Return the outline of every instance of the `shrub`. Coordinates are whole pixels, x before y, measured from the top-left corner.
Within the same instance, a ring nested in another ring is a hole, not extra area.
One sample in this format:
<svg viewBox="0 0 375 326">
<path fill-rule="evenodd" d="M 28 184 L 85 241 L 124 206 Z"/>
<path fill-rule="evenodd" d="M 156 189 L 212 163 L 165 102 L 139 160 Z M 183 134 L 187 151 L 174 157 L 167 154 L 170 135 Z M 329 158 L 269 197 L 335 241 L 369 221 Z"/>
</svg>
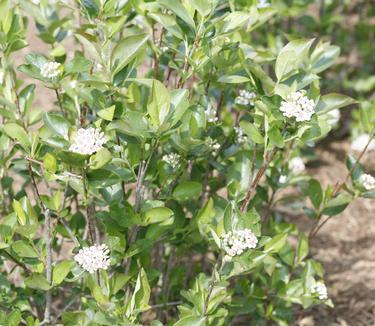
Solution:
<svg viewBox="0 0 375 326">
<path fill-rule="evenodd" d="M 375 198 L 375 180 L 365 172 L 359 161 L 367 148 L 362 148 L 357 158 L 349 155 L 347 179 L 326 188 L 304 171 L 313 151 L 306 146 L 325 137 L 337 122 L 332 116 L 332 111 L 356 103 L 347 96 L 321 91 L 319 74 L 331 66 L 339 54 L 339 49 L 325 41 L 288 35 L 272 46 L 266 42 L 267 28 L 285 9 L 284 2 L 207 0 L 111 1 L 87 0 L 74 3 L 20 1 L 17 5 L 1 0 L 1 84 L 1 206 L 0 235 L 1 275 L 0 320 L 3 325 L 33 325 L 61 323 L 65 325 L 224 325 L 248 322 L 257 326 L 268 320 L 283 325 L 292 325 L 295 310 L 322 303 L 332 305 L 325 286 L 323 267 L 309 255 L 309 242 L 329 219 L 340 213 L 357 197 Z M 48 53 L 27 53 L 22 64 L 15 68 L 14 56 L 28 45 L 25 38 L 30 14 L 36 25 L 38 37 L 52 48 Z M 42 86 L 56 94 L 53 111 L 35 107 L 32 100 L 40 94 Z M 290 217 L 302 211 L 312 220 L 312 228 L 300 230 Z M 74 39 L 74 49 L 65 48 L 64 39 Z M 369 145 L 374 132 L 371 120 L 369 134 L 364 145 Z"/>
</svg>

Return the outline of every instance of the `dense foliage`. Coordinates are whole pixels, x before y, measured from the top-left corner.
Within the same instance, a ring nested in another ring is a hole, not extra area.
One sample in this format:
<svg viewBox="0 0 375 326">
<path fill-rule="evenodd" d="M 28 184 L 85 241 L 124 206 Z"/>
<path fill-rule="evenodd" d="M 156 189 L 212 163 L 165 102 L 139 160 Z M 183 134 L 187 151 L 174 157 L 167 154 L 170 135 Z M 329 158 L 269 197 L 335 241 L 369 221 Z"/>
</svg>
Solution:
<svg viewBox="0 0 375 326">
<path fill-rule="evenodd" d="M 264 325 L 268 322 L 293 326 L 296 312 L 318 304 L 332 305 L 325 285 L 323 267 L 309 255 L 309 242 L 330 218 L 339 214 L 357 197 L 375 198 L 375 179 L 365 172 L 359 161 L 366 151 L 373 148 L 375 106 L 369 101 L 360 101 L 360 109 L 354 111 L 354 137 L 363 134 L 355 147 L 356 155 L 347 155 L 347 178 L 325 188 L 305 171 L 305 164 L 314 157 L 313 144 L 327 136 L 338 125 L 339 109 L 358 104 L 350 97 L 335 93 L 336 69 L 324 74 L 339 58 L 340 48 L 328 39 L 333 29 L 338 44 L 344 38 L 335 15 L 350 6 L 341 1 L 322 1 L 320 11 L 313 1 L 198 0 L 116 1 L 112 0 L 52 1 L 0 0 L 0 156 L 1 162 L 0 273 L 0 324 L 9 325 L 205 325 Z M 374 84 L 373 77 L 356 74 L 352 82 L 347 75 L 337 88 L 353 90 L 353 95 L 362 100 Z M 35 23 L 37 36 L 51 48 L 46 54 L 27 51 L 26 31 Z M 33 101 L 43 87 L 52 90 L 56 96 L 52 111 L 33 106 Z M 296 212 L 305 214 L 311 221 L 312 228 L 299 229 L 292 218 Z M 19 67 L 14 63 L 25 50 L 27 54 Z M 307 9 L 314 11 L 318 17 L 304 15 Z M 67 48 L 66 39 L 74 42 L 74 48 Z M 362 48 L 364 58 L 372 53 Z"/>
</svg>

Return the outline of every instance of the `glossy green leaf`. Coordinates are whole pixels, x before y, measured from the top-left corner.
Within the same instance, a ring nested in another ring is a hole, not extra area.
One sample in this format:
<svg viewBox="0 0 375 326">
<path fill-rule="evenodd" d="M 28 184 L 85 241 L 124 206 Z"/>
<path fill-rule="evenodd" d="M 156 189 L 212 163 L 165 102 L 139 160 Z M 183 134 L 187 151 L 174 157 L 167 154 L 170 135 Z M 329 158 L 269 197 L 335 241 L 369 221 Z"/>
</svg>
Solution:
<svg viewBox="0 0 375 326">
<path fill-rule="evenodd" d="M 149 37 L 149 34 L 140 34 L 138 35 L 132 35 L 125 38 L 118 42 L 114 48 L 111 56 L 112 74 L 114 75 L 124 68 L 132 59 L 134 59 L 140 50 L 146 43 Z"/>
<path fill-rule="evenodd" d="M 196 199 L 199 197 L 202 191 L 202 187 L 201 183 L 192 181 L 189 181 L 181 183 L 174 189 L 173 193 L 173 197 L 177 200 L 180 201 L 184 201 Z"/>
</svg>

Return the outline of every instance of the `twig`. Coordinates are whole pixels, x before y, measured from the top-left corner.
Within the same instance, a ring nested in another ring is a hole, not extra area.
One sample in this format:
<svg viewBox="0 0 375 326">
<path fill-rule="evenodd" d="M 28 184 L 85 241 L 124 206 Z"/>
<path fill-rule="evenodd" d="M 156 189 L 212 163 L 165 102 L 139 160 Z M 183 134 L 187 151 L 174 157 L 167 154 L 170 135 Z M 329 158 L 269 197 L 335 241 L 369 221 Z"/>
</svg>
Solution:
<svg viewBox="0 0 375 326">
<path fill-rule="evenodd" d="M 246 211 L 251 200 L 253 196 L 255 190 L 259 183 L 267 168 L 275 153 L 273 150 L 270 154 L 266 155 L 264 162 L 260 169 L 258 171 L 253 182 L 251 184 L 249 188 L 243 203 L 240 209 L 242 213 Z"/>
<path fill-rule="evenodd" d="M 28 169 L 32 184 L 35 191 L 36 195 L 45 217 L 45 230 L 46 252 L 46 279 L 51 286 L 52 282 L 52 259 L 51 236 L 51 218 L 50 211 L 44 204 L 41 198 L 41 196 L 34 176 L 32 170 L 31 162 L 28 162 Z M 51 313 L 52 300 L 51 291 L 47 289 L 46 294 L 46 303 L 44 315 L 44 319 L 47 325 L 50 323 Z"/>
<path fill-rule="evenodd" d="M 163 304 L 159 304 L 151 305 L 151 309 L 155 309 L 162 308 L 169 306 L 174 306 L 179 305 L 183 303 L 182 301 L 174 301 L 172 302 L 168 302 Z"/>
<path fill-rule="evenodd" d="M 86 209 L 86 217 L 89 234 L 89 236 L 91 244 L 95 244 L 95 233 L 92 222 L 92 207 L 89 206 L 91 206 L 88 202 L 88 189 L 87 174 L 87 170 L 86 165 L 82 170 L 83 185 L 84 191 L 84 197 Z"/>
<path fill-rule="evenodd" d="M 59 107 L 61 112 L 64 117 L 66 116 L 65 112 L 63 108 L 61 98 L 59 92 L 57 88 L 53 89 L 55 90 L 55 92 L 58 102 Z"/>
</svg>

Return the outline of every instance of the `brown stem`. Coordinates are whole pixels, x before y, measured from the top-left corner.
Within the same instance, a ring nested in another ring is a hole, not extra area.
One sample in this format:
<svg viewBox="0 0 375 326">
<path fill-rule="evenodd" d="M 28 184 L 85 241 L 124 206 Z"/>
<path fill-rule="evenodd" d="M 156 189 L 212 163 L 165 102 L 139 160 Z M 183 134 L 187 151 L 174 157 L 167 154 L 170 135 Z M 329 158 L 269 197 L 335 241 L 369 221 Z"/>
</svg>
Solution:
<svg viewBox="0 0 375 326">
<path fill-rule="evenodd" d="M 92 221 L 92 213 L 93 211 L 91 206 L 88 201 L 88 192 L 87 173 L 86 168 L 87 170 L 86 166 L 82 171 L 83 186 L 84 190 L 84 195 L 86 210 L 86 218 L 90 241 L 90 242 L 92 246 L 95 242 L 96 244 L 95 237 L 95 233 Z"/>
<path fill-rule="evenodd" d="M 263 164 L 257 173 L 254 180 L 251 184 L 249 188 L 243 203 L 240 209 L 242 213 L 246 211 L 251 200 L 257 187 L 267 168 L 275 153 L 273 150 L 270 154 L 266 155 L 266 157 Z"/>
<path fill-rule="evenodd" d="M 52 259 L 51 236 L 51 217 L 49 209 L 45 206 L 41 198 L 41 196 L 34 176 L 32 170 L 31 162 L 29 160 L 28 164 L 28 169 L 32 184 L 35 191 L 36 195 L 45 217 L 45 230 L 46 252 L 46 279 L 51 286 L 52 282 Z M 44 320 L 47 326 L 50 322 L 51 317 L 51 313 L 52 299 L 51 290 L 46 290 L 46 304 L 44 314 Z"/>
<path fill-rule="evenodd" d="M 63 108 L 61 98 L 59 92 L 57 88 L 53 89 L 55 90 L 55 93 L 57 98 L 60 111 L 65 118 L 65 115 L 66 117 L 65 112 Z"/>
</svg>

